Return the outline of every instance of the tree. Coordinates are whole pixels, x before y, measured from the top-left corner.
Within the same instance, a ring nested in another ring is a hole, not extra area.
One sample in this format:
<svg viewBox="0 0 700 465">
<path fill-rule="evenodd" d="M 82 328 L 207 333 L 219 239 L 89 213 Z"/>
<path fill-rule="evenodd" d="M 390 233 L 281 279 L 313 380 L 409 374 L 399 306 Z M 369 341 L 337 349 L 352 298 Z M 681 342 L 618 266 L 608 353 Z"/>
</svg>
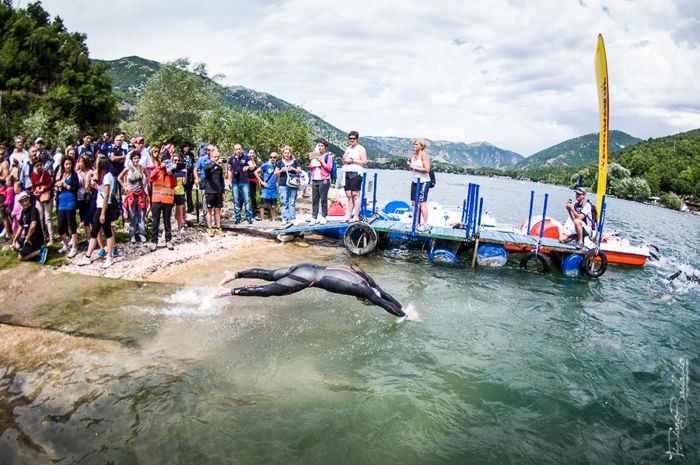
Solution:
<svg viewBox="0 0 700 465">
<path fill-rule="evenodd" d="M 643 178 L 637 177 L 629 177 L 621 180 L 616 180 L 615 184 L 611 186 L 611 193 L 619 197 L 641 201 L 647 200 L 651 195 L 651 190 L 647 182 Z"/>
<path fill-rule="evenodd" d="M 220 107 L 202 118 L 195 131 L 195 139 L 215 144 L 225 153 L 231 153 L 234 144 L 239 143 L 248 148 L 254 148 L 264 154 L 279 150 L 282 146 L 287 145 L 291 146 L 296 157 L 302 161 L 306 161 L 308 152 L 312 149 L 314 133 L 307 120 L 297 112 L 290 110 L 280 112 L 272 111 L 257 113 L 246 110 L 235 110 L 230 108 Z"/>
<path fill-rule="evenodd" d="M 30 114 L 41 110 L 50 125 L 75 126 L 94 131 L 102 129 L 113 121 L 116 116 L 116 104 L 111 92 L 111 82 L 103 67 L 90 63 L 84 34 L 68 32 L 59 16 L 52 20 L 40 3 L 31 3 L 24 9 L 13 9 L 4 1 L 0 6 L 0 88 L 2 92 L 2 109 L 0 115 L 0 138 L 8 139 L 22 131 L 24 119 Z M 48 139 L 51 144 L 59 142 Z"/>
<path fill-rule="evenodd" d="M 188 60 L 180 59 L 161 66 L 158 72 L 149 79 L 138 102 L 134 122 L 135 127 L 149 140 L 170 139 L 177 143 L 193 140 L 196 128 L 204 116 L 219 106 L 218 97 L 203 65 L 191 66 Z"/>
<path fill-rule="evenodd" d="M 64 147 L 77 141 L 79 133 L 79 127 L 69 120 L 60 120 L 56 122 L 52 122 L 49 116 L 44 109 L 41 108 L 31 113 L 23 122 L 21 133 L 27 141 L 32 140 L 40 136 L 50 145 L 54 147 L 58 146 Z"/>
</svg>

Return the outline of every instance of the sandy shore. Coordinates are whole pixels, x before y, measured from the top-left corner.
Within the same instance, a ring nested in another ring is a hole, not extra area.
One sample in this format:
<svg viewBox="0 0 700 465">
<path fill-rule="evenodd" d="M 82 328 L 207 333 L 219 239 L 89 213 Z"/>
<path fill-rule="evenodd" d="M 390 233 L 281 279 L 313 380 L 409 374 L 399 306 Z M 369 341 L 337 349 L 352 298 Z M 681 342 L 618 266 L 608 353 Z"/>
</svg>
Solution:
<svg viewBox="0 0 700 465">
<path fill-rule="evenodd" d="M 198 274 L 207 274 L 201 263 L 214 263 L 236 254 L 236 250 L 245 250 L 240 259 L 236 257 L 236 266 L 259 266 L 264 263 L 273 266 L 281 261 L 290 262 L 304 257 L 299 247 L 308 247 L 308 243 L 300 240 L 286 246 L 274 240 L 229 231 L 224 233 L 224 237 L 209 237 L 205 228 L 189 227 L 179 237 L 173 230 L 173 240 L 174 250 L 168 250 L 162 239 L 154 253 L 150 251 L 150 243 L 118 243 L 119 256 L 115 257 L 112 266 L 106 269 L 101 268 L 105 259 L 94 259 L 90 265 L 80 267 L 76 263 L 84 255 L 83 251 L 63 265 L 54 268 L 58 271 L 90 276 L 143 281 L 180 282 L 184 279 L 178 275 L 198 268 Z M 300 196 L 297 205 L 297 217 L 303 219 L 310 215 L 310 199 Z M 339 189 L 332 189 L 329 200 L 342 199 L 343 192 Z M 222 210 L 222 219 L 231 219 L 234 215 L 231 207 Z M 188 220 L 192 225 L 195 219 L 193 215 L 188 215 Z M 318 255 L 324 256 L 332 254 L 325 250 Z M 265 226 L 275 227 L 279 223 L 271 223 Z M 278 257 L 274 260 L 268 260 L 267 257 Z"/>
<path fill-rule="evenodd" d="M 174 250 L 168 250 L 162 241 L 155 252 L 149 252 L 150 243 L 140 244 L 122 243 L 117 245 L 120 255 L 114 258 L 114 264 L 106 269 L 102 268 L 104 260 L 99 258 L 86 266 L 76 266 L 77 260 L 84 254 L 80 254 L 68 264 L 57 268 L 59 271 L 86 275 L 120 279 L 141 280 L 146 280 L 154 273 L 174 265 L 199 260 L 211 255 L 219 255 L 249 246 L 269 243 L 269 240 L 230 232 L 226 232 L 223 237 L 209 237 L 205 229 L 195 228 L 190 228 L 183 233 L 182 237 L 173 239 Z"/>
</svg>

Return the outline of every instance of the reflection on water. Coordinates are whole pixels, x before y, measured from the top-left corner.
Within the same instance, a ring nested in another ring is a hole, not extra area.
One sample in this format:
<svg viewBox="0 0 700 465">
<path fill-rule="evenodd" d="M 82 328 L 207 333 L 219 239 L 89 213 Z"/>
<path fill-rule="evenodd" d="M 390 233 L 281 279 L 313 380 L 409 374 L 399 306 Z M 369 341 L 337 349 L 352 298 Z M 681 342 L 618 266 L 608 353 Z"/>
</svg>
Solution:
<svg viewBox="0 0 700 465">
<path fill-rule="evenodd" d="M 524 274 L 514 264 L 502 269 L 468 269 L 466 259 L 456 267 L 427 265 L 422 251 L 395 249 L 364 258 L 351 257 L 342 249 L 274 244 L 208 259 L 207 263 L 185 264 L 153 277 L 156 282 L 137 283 L 46 273 L 41 275 L 43 293 L 33 289 L 36 268 L 18 267 L 12 277 L 0 276 L 0 298 L 11 303 L 13 325 L 0 325 L 0 463 L 485 463 L 656 463 L 667 458 L 668 430 L 675 425 L 667 403 L 679 390 L 669 383 L 679 357 L 689 361 L 688 420 L 680 436 L 686 463 L 697 463 L 700 429 L 692 406 L 700 405 L 697 350 L 700 345 L 697 292 L 674 293 L 666 284 L 667 268 L 652 266 L 639 270 L 612 267 L 599 281 Z M 379 308 L 360 305 L 357 300 L 312 289 L 283 298 L 211 298 L 224 269 L 285 266 L 302 261 L 358 263 L 388 291 L 421 312 L 424 323 L 400 323 Z M 662 245 L 698 268 L 697 246 L 685 243 L 668 230 L 647 232 L 676 241 Z M 644 216 L 649 208 L 630 203 L 623 211 L 633 217 Z"/>
</svg>

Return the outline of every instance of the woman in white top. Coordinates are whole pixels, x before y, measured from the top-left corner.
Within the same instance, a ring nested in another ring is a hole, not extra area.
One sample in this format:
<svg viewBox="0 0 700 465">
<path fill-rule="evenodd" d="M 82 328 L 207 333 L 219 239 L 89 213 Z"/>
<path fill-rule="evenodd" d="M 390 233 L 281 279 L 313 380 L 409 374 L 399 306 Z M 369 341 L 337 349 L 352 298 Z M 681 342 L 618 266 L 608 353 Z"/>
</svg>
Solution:
<svg viewBox="0 0 700 465">
<path fill-rule="evenodd" d="M 351 131 L 348 135 L 350 145 L 345 151 L 343 158 L 345 177 L 345 192 L 348 200 L 346 216 L 345 219 L 351 221 L 358 221 L 360 212 L 361 204 L 360 194 L 362 182 L 362 176 L 364 173 L 364 167 L 367 163 L 367 156 L 365 148 L 358 143 L 359 135 L 357 131 Z"/>
<path fill-rule="evenodd" d="M 426 143 L 424 139 L 415 139 L 413 142 L 414 154 L 406 161 L 413 174 L 413 179 L 411 187 L 411 199 L 412 211 L 415 207 L 417 181 L 420 180 L 420 190 L 418 197 L 421 224 L 416 229 L 423 231 L 428 229 L 428 214 L 427 203 L 428 193 L 430 186 L 430 161 L 429 156 L 425 153 Z"/>
<path fill-rule="evenodd" d="M 109 171 L 110 167 L 110 162 L 107 158 L 101 157 L 98 161 L 97 175 L 92 180 L 92 187 L 97 190 L 97 196 L 95 202 L 96 209 L 94 213 L 91 229 L 91 233 L 86 254 L 77 264 L 82 267 L 91 263 L 91 255 L 97 244 L 97 240 L 100 230 L 102 230 L 107 241 L 107 257 L 102 268 L 107 268 L 112 265 L 112 258 L 115 242 L 115 238 L 111 226 L 113 219 L 110 209 L 110 204 L 114 201 L 112 194 L 116 181 L 113 176 Z"/>
</svg>

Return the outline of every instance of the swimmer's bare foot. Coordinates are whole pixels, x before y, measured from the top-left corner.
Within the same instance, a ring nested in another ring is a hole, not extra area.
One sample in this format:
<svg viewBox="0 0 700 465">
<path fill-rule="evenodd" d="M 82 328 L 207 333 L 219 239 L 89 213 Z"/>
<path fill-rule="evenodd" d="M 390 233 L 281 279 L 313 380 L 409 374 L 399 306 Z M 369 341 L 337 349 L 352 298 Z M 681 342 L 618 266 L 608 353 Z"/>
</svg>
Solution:
<svg viewBox="0 0 700 465">
<path fill-rule="evenodd" d="M 222 286 L 236 279 L 237 279 L 237 273 L 226 270 L 224 273 L 224 278 L 220 281 L 219 286 Z"/>
<path fill-rule="evenodd" d="M 219 286 L 217 289 L 217 293 L 216 293 L 215 297 L 218 298 L 228 297 L 232 295 L 230 289 L 223 286 Z"/>
</svg>

